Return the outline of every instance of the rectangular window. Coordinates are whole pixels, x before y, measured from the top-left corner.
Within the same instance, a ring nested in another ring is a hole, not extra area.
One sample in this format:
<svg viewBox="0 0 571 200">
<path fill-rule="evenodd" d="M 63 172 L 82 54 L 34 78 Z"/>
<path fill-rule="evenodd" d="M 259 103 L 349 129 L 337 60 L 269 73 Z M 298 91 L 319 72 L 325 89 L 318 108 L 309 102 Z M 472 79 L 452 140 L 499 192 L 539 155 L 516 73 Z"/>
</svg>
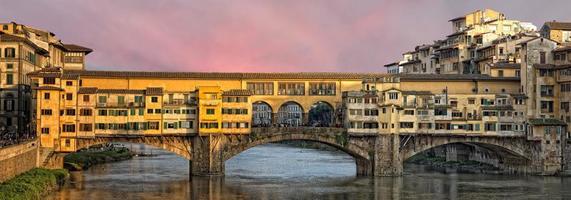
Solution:
<svg viewBox="0 0 571 200">
<path fill-rule="evenodd" d="M 151 97 L 151 102 L 156 103 L 158 102 L 158 97 Z"/>
<path fill-rule="evenodd" d="M 333 83 L 309 83 L 309 95 L 326 96 L 332 96 L 336 95 L 336 83 L 332 82 Z"/>
<path fill-rule="evenodd" d="M 279 83 L 278 90 L 278 95 L 289 95 L 300 96 L 305 95 L 305 83 Z"/>
<path fill-rule="evenodd" d="M 71 100 L 69 101 L 73 100 L 73 94 L 71 93 L 66 93 L 66 100 Z"/>
<path fill-rule="evenodd" d="M 107 116 L 107 110 L 98 110 L 98 115 L 101 116 Z"/>
<path fill-rule="evenodd" d="M 80 115 L 83 116 L 91 116 L 92 114 L 92 110 L 90 109 L 80 109 Z"/>
<path fill-rule="evenodd" d="M 540 52 L 540 64 L 545 64 L 546 62 L 546 52 Z"/>
<path fill-rule="evenodd" d="M 149 114 L 153 114 L 153 109 L 147 109 L 147 113 Z"/>
<path fill-rule="evenodd" d="M 99 96 L 98 99 L 98 103 L 106 103 L 107 97 L 105 96 Z"/>
<path fill-rule="evenodd" d="M 55 78 L 53 77 L 44 77 L 43 80 L 43 84 L 55 84 Z"/>
<path fill-rule="evenodd" d="M 48 128 L 41 128 L 41 133 L 44 134 L 49 134 L 50 133 L 50 129 Z"/>
<path fill-rule="evenodd" d="M 93 130 L 93 126 L 92 124 L 82 123 L 80 125 L 80 131 L 91 131 Z"/>
<path fill-rule="evenodd" d="M 66 115 L 71 116 L 75 116 L 75 109 L 66 109 Z"/>
<path fill-rule="evenodd" d="M 400 122 L 400 128 L 414 128 L 414 123 L 412 122 Z"/>
<path fill-rule="evenodd" d="M 13 83 L 13 74 L 9 73 L 7 74 L 6 75 L 6 84 L 8 85 L 12 85 Z"/>
<path fill-rule="evenodd" d="M 251 82 L 247 83 L 247 89 L 251 91 L 254 95 L 273 95 L 274 86 L 272 82 Z"/>
<path fill-rule="evenodd" d="M 389 99 L 393 100 L 397 100 L 398 98 L 398 93 L 396 92 L 389 92 Z"/>
<path fill-rule="evenodd" d="M 41 115 L 46 115 L 51 116 L 52 114 L 52 110 L 50 109 L 42 109 L 41 111 Z"/>
<path fill-rule="evenodd" d="M 72 86 L 73 84 L 73 82 L 71 81 L 66 81 L 66 86 Z"/>
<path fill-rule="evenodd" d="M 207 109 L 206 111 L 207 115 L 214 115 L 215 113 L 215 109 Z"/>
<path fill-rule="evenodd" d="M 75 132 L 75 124 L 66 124 L 62 125 L 62 131 L 65 132 Z"/>
<path fill-rule="evenodd" d="M 404 113 L 404 115 L 414 115 L 414 110 L 405 110 Z"/>
<path fill-rule="evenodd" d="M 3 57 L 8 58 L 15 58 L 15 52 L 16 54 L 15 48 L 6 48 L 5 51 L 5 56 Z"/>
<path fill-rule="evenodd" d="M 125 96 L 117 96 L 118 105 L 124 105 L 125 103 Z"/>
<path fill-rule="evenodd" d="M 45 100 L 49 100 L 50 98 L 50 93 L 49 92 L 45 92 L 44 94 L 44 98 Z"/>
<path fill-rule="evenodd" d="M 143 96 L 135 96 L 134 98 L 134 102 L 137 103 L 142 103 L 143 101 Z"/>
<path fill-rule="evenodd" d="M 89 102 L 90 100 L 90 96 L 88 95 L 83 95 L 83 101 L 85 102 Z"/>
<path fill-rule="evenodd" d="M 541 96 L 544 97 L 549 97 L 553 96 L 554 92 L 554 86 L 552 85 L 541 85 L 540 87 L 541 91 L 539 92 L 541 92 Z"/>
</svg>

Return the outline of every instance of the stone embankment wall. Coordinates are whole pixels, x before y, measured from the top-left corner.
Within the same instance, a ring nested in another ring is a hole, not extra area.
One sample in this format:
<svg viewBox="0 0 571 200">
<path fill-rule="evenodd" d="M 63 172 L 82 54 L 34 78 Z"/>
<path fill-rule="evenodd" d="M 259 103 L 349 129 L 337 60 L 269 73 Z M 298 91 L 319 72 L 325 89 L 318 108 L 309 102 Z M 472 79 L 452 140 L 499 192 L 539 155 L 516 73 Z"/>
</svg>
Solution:
<svg viewBox="0 0 571 200">
<path fill-rule="evenodd" d="M 0 183 L 10 179 L 18 175 L 34 168 L 37 166 L 38 148 L 39 144 L 36 139 L 32 141 L 7 147 L 5 147 L 0 149 Z"/>
</svg>

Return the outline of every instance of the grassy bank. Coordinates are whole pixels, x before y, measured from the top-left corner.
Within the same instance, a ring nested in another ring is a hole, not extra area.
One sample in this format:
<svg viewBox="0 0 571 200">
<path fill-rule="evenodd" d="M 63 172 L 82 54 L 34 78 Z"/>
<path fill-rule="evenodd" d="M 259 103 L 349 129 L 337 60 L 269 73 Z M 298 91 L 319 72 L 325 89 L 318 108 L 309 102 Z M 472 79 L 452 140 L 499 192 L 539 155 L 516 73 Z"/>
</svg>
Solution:
<svg viewBox="0 0 571 200">
<path fill-rule="evenodd" d="M 16 177 L 4 183 L 0 184 L 0 200 L 36 200 L 43 199 L 43 196 L 47 194 L 51 191 L 56 189 L 59 185 L 63 183 L 68 176 L 67 170 L 63 169 L 54 170 L 39 168 L 35 168 Z"/>
<path fill-rule="evenodd" d="M 64 157 L 64 168 L 71 170 L 83 170 L 87 169 L 92 166 L 98 164 L 120 161 L 130 159 L 134 156 L 128 148 L 124 147 L 98 147 L 96 148 L 92 148 L 79 152 L 69 154 Z"/>
</svg>

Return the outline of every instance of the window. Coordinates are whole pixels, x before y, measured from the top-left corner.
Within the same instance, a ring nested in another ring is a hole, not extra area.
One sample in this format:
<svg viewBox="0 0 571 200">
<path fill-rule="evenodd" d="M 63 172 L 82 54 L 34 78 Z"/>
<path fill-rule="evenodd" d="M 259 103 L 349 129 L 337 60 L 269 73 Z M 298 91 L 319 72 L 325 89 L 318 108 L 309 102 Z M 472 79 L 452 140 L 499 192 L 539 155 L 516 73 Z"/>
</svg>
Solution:
<svg viewBox="0 0 571 200">
<path fill-rule="evenodd" d="M 153 109 L 147 109 L 147 113 L 149 114 L 153 114 Z"/>
<path fill-rule="evenodd" d="M 273 83 L 269 82 L 260 82 L 250 83 L 251 82 L 247 83 L 247 89 L 251 91 L 254 95 L 273 95 L 273 87 L 274 89 Z"/>
<path fill-rule="evenodd" d="M 73 94 L 71 93 L 66 93 L 66 100 L 73 100 Z"/>
<path fill-rule="evenodd" d="M 414 128 L 414 123 L 412 122 L 400 122 L 400 128 Z"/>
<path fill-rule="evenodd" d="M 149 122 L 148 129 L 157 130 L 159 130 L 159 122 Z"/>
<path fill-rule="evenodd" d="M 62 131 L 65 132 L 75 132 L 75 125 L 73 124 L 65 124 L 63 125 L 62 126 Z"/>
<path fill-rule="evenodd" d="M 155 109 L 155 114 L 160 114 L 161 113 L 161 109 Z"/>
<path fill-rule="evenodd" d="M 279 95 L 297 95 L 302 96 L 300 95 L 305 95 L 305 83 L 279 83 L 278 92 Z"/>
<path fill-rule="evenodd" d="M 398 93 L 396 92 L 389 92 L 389 99 L 394 100 L 398 99 Z"/>
<path fill-rule="evenodd" d="M 12 63 L 8 63 L 6 69 L 9 70 L 13 69 L 13 64 Z"/>
<path fill-rule="evenodd" d="M 92 110 L 90 109 L 80 109 L 80 115 L 83 116 L 91 116 L 92 114 Z"/>
<path fill-rule="evenodd" d="M 215 109 L 206 109 L 207 116 L 208 115 L 214 115 L 215 113 Z"/>
<path fill-rule="evenodd" d="M 107 116 L 107 110 L 98 110 L 98 115 L 101 116 Z"/>
<path fill-rule="evenodd" d="M 310 86 L 309 93 L 311 95 L 325 95 L 334 96 L 336 93 L 336 84 L 334 83 L 310 83 L 309 86 Z"/>
<path fill-rule="evenodd" d="M 119 105 L 121 105 L 125 104 L 125 96 L 117 96 L 117 100 Z"/>
<path fill-rule="evenodd" d="M 475 104 L 475 99 L 468 99 L 468 104 Z"/>
<path fill-rule="evenodd" d="M 44 77 L 43 80 L 43 84 L 55 84 L 55 78 L 51 77 Z"/>
<path fill-rule="evenodd" d="M 135 96 L 134 98 L 134 102 L 137 103 L 142 103 L 143 101 L 143 96 Z"/>
<path fill-rule="evenodd" d="M 540 64 L 545 64 L 546 62 L 546 52 L 540 52 Z"/>
<path fill-rule="evenodd" d="M 83 95 L 83 101 L 85 102 L 89 102 L 90 100 L 90 96 L 88 95 Z"/>
<path fill-rule="evenodd" d="M 200 123 L 200 128 L 205 129 L 219 128 L 218 127 L 218 123 L 214 122 L 202 122 L 204 123 Z"/>
<path fill-rule="evenodd" d="M 158 102 L 158 97 L 151 97 L 151 102 L 156 103 Z"/>
<path fill-rule="evenodd" d="M 65 145 L 66 147 L 70 147 L 71 145 L 71 140 L 69 139 L 65 139 Z"/>
<path fill-rule="evenodd" d="M 71 81 L 66 81 L 66 86 L 72 86 L 73 84 L 73 82 Z"/>
<path fill-rule="evenodd" d="M 520 70 L 515 70 L 515 77 L 521 77 L 521 73 Z"/>
<path fill-rule="evenodd" d="M 106 103 L 107 97 L 105 96 L 99 96 L 98 99 L 98 103 Z"/>
<path fill-rule="evenodd" d="M 553 94 L 554 86 L 552 85 L 542 85 L 540 86 L 541 92 L 541 96 L 544 97 L 549 97 L 553 96 Z"/>
<path fill-rule="evenodd" d="M 75 116 L 75 109 L 66 109 L 66 115 L 71 116 Z"/>
<path fill-rule="evenodd" d="M 92 124 L 82 123 L 80 125 L 80 131 L 91 131 L 93 130 L 93 126 Z"/>
<path fill-rule="evenodd" d="M 15 48 L 6 48 L 5 51 L 4 57 L 7 58 L 15 58 Z"/>
<path fill-rule="evenodd" d="M 51 116 L 52 114 L 52 110 L 50 109 L 42 109 L 41 111 L 41 115 L 46 115 Z"/>
<path fill-rule="evenodd" d="M 7 74 L 6 75 L 6 84 L 8 85 L 12 85 L 13 83 L 13 74 L 9 73 Z"/>
<path fill-rule="evenodd" d="M 485 123 L 485 127 L 484 127 L 485 129 L 483 130 L 488 131 L 496 131 L 496 123 Z"/>
<path fill-rule="evenodd" d="M 553 111 L 553 101 L 542 101 L 540 102 L 541 108 L 541 112 L 546 113 L 552 113 Z"/>
<path fill-rule="evenodd" d="M 44 99 L 49 100 L 50 98 L 50 93 L 49 92 L 45 92 L 44 95 Z"/>
<path fill-rule="evenodd" d="M 414 110 L 405 110 L 404 113 L 404 115 L 414 115 Z"/>
<path fill-rule="evenodd" d="M 503 70 L 498 70 L 498 77 L 504 77 L 504 73 Z"/>
<path fill-rule="evenodd" d="M 3 25 L 3 30 L 8 30 L 8 25 Z"/>
<path fill-rule="evenodd" d="M 41 133 L 44 134 L 49 134 L 50 131 L 49 130 L 51 129 L 47 128 L 41 128 Z"/>
<path fill-rule="evenodd" d="M 7 111 L 13 111 L 14 109 L 14 100 L 5 100 L 4 103 L 4 109 Z"/>
</svg>

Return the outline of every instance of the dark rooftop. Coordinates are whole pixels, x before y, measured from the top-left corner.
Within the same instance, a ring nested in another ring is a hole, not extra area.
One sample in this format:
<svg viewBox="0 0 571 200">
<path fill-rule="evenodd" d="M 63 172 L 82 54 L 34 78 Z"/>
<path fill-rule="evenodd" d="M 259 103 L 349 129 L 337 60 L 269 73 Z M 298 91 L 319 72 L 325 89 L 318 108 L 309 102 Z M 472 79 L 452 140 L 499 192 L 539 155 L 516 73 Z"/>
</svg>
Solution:
<svg viewBox="0 0 571 200">
<path fill-rule="evenodd" d="M 73 52 L 85 52 L 83 53 L 88 54 L 92 52 L 93 51 L 92 49 L 81 46 L 74 44 L 63 44 L 64 48 L 68 51 Z"/>
<path fill-rule="evenodd" d="M 551 29 L 560 30 L 571 30 L 571 23 L 569 22 L 561 22 L 554 21 L 550 22 L 545 22 L 547 23 L 543 24 Z"/>
</svg>

